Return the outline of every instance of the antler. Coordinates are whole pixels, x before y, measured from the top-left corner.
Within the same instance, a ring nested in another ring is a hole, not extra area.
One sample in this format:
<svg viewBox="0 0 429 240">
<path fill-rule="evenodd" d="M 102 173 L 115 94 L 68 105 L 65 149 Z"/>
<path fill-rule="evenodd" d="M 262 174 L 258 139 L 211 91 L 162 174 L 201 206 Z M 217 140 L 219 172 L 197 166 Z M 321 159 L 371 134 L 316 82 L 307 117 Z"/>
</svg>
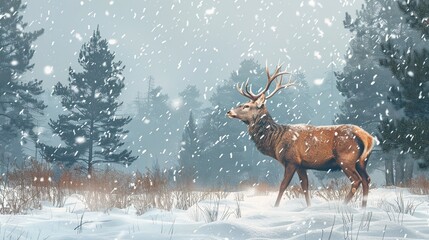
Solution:
<svg viewBox="0 0 429 240">
<path fill-rule="evenodd" d="M 267 97 L 266 95 L 266 99 L 271 98 L 275 93 L 281 89 L 289 87 L 295 84 L 289 80 L 286 84 L 282 85 L 283 75 L 288 74 L 290 73 L 285 71 L 280 72 L 282 65 L 278 65 L 275 70 L 273 75 L 270 74 L 267 63 L 266 64 L 267 84 L 263 90 L 257 94 L 254 94 L 251 88 L 251 86 L 249 90 L 248 82 L 250 81 L 248 80 L 244 83 L 242 83 L 240 88 L 238 82 L 236 86 L 238 92 L 242 95 L 252 100 L 252 101 L 256 101 L 263 94 L 267 93 L 268 90 L 273 81 L 276 80 L 276 87 L 273 92 L 271 92 Z M 279 81 L 275 79 L 280 76 L 281 77 Z M 243 89 L 244 86 L 244 91 Z"/>
<path fill-rule="evenodd" d="M 239 93 L 244 96 L 254 101 L 257 99 L 254 95 L 251 95 L 253 94 L 249 92 L 248 85 L 249 80 L 247 78 L 246 82 L 241 84 L 241 88 L 237 82 L 236 88 Z M 245 91 L 243 91 L 243 84 L 245 88 Z"/>
<path fill-rule="evenodd" d="M 295 82 L 292 82 L 290 78 L 289 79 L 287 83 L 283 84 L 282 85 L 283 79 L 283 75 L 285 74 L 289 74 L 289 73 L 285 71 L 280 73 L 279 73 L 278 77 L 280 74 L 281 76 L 279 81 L 276 80 L 276 86 L 274 90 L 267 96 L 266 95 L 265 99 L 268 99 L 275 95 L 278 91 L 284 88 L 287 88 L 295 85 Z"/>
</svg>

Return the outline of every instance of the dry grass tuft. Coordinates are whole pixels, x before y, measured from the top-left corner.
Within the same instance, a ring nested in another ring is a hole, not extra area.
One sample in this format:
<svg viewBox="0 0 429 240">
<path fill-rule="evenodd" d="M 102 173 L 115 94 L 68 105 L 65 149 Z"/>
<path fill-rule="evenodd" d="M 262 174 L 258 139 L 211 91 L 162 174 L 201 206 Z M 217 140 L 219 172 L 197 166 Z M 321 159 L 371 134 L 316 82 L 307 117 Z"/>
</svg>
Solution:
<svg viewBox="0 0 429 240">
<path fill-rule="evenodd" d="M 396 222 L 401 224 L 402 226 L 404 219 L 404 215 L 407 214 L 413 216 L 416 211 L 417 207 L 424 203 L 422 202 L 418 202 L 414 200 L 410 200 L 406 201 L 405 202 L 402 191 L 400 193 L 396 195 L 396 199 L 392 202 L 384 200 L 379 201 L 377 205 L 378 209 L 383 209 L 386 213 L 390 221 Z"/>
<path fill-rule="evenodd" d="M 416 178 L 411 180 L 409 188 L 410 193 L 416 194 L 419 195 L 429 195 L 429 179 L 423 176 L 420 176 Z"/>
<path fill-rule="evenodd" d="M 109 168 L 96 172 L 90 177 L 85 174 L 79 169 L 64 169 L 54 182 L 54 173 L 49 164 L 32 160 L 28 160 L 22 166 L 18 166 L 4 175 L 0 182 L 1 191 L 0 192 L 0 214 L 20 214 L 27 213 L 29 210 L 41 207 L 41 201 L 50 201 L 54 206 L 63 207 L 67 195 L 76 194 L 80 195 L 88 210 L 93 211 L 108 211 L 113 208 L 126 208 L 132 206 L 136 208 L 138 213 L 143 213 L 150 208 L 156 208 L 170 210 L 174 207 L 173 195 L 168 186 L 167 174 L 162 172 L 158 169 L 153 170 L 149 170 L 143 174 L 138 172 L 134 174 L 125 173 Z"/>
<path fill-rule="evenodd" d="M 350 190 L 351 186 L 350 181 L 344 179 L 338 180 L 340 179 L 335 179 L 330 181 L 328 185 L 321 187 L 314 191 L 314 195 L 319 197 L 327 201 L 336 201 L 343 200 Z M 353 197 L 352 202 L 354 202 L 359 198 L 361 198 L 362 191 L 360 187 Z"/>
<path fill-rule="evenodd" d="M 291 185 L 293 186 L 288 187 L 285 192 L 284 195 L 289 199 L 294 199 L 299 198 L 304 196 L 303 190 L 302 190 L 301 186 L 295 185 Z M 311 192 L 309 188 L 310 194 L 311 196 Z"/>
<path fill-rule="evenodd" d="M 110 168 L 95 172 L 89 178 L 80 168 L 63 169 L 61 173 L 54 177 L 54 172 L 49 164 L 30 160 L 24 164 L 7 173 L 1 181 L 0 202 L 0 214 L 18 214 L 27 213 L 30 209 L 41 208 L 41 201 L 50 201 L 55 206 L 60 207 L 64 206 L 66 197 L 76 193 L 89 211 L 100 211 L 107 212 L 114 208 L 122 209 L 132 207 L 136 209 L 137 214 L 143 214 L 153 208 L 161 209 L 169 211 L 173 208 L 183 209 L 185 210 L 204 200 L 226 199 L 230 193 L 219 189 L 214 189 L 210 191 L 200 192 L 195 191 L 189 186 L 181 186 L 181 190 L 171 191 L 178 188 L 170 185 L 169 175 L 158 168 L 148 169 L 144 173 L 138 172 L 132 174 L 123 172 Z"/>
<path fill-rule="evenodd" d="M 210 198 L 210 193 L 208 192 L 195 192 L 184 189 L 183 190 L 174 192 L 173 195 L 175 199 L 175 207 L 178 209 L 187 210 L 199 202 L 206 200 Z"/>
<path fill-rule="evenodd" d="M 253 186 L 255 196 L 267 196 L 271 192 L 278 191 L 274 187 L 269 185 L 268 183 L 264 182 L 260 183 L 258 183 Z"/>
<path fill-rule="evenodd" d="M 40 209 L 42 199 L 51 199 L 52 195 L 49 187 L 50 181 L 49 169 L 46 164 L 39 164 L 35 161 L 31 160 L 20 166 L 14 168 L 14 170 L 6 173 L 1 180 L 0 185 L 0 214 L 24 214 L 33 209 Z"/>
</svg>

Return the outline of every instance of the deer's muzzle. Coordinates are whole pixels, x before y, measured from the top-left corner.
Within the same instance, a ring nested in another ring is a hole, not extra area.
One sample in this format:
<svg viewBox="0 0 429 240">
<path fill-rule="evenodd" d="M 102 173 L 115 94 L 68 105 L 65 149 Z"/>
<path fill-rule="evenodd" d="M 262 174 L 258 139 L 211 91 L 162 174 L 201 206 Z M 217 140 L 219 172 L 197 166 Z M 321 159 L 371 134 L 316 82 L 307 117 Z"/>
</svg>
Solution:
<svg viewBox="0 0 429 240">
<path fill-rule="evenodd" d="M 226 115 L 230 118 L 237 118 L 237 114 L 232 110 L 231 110 L 229 111 L 228 111 Z"/>
</svg>

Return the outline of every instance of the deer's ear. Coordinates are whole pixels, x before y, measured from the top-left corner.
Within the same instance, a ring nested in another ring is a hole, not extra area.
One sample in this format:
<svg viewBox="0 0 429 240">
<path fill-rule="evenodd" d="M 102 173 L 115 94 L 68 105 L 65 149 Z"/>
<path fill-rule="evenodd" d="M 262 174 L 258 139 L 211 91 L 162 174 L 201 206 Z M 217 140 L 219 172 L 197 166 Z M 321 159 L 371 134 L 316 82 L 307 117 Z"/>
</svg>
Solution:
<svg viewBox="0 0 429 240">
<path fill-rule="evenodd" d="M 265 98 L 265 94 L 263 94 L 256 100 L 256 104 L 258 108 L 262 108 L 264 105 L 266 100 Z"/>
</svg>

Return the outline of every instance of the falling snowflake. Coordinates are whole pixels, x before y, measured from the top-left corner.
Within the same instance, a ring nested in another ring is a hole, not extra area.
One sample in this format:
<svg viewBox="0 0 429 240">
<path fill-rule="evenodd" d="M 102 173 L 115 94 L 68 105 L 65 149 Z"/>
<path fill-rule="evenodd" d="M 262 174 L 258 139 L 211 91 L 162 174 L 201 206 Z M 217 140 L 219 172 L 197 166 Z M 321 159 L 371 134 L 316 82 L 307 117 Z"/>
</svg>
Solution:
<svg viewBox="0 0 429 240">
<path fill-rule="evenodd" d="M 75 142 L 78 144 L 82 144 L 86 142 L 86 138 L 84 136 L 80 136 L 75 138 Z"/>
<path fill-rule="evenodd" d="M 75 36 L 74 34 L 75 38 L 79 41 L 82 41 L 83 39 L 81 35 L 82 34 L 76 33 L 75 32 Z"/>
<path fill-rule="evenodd" d="M 115 39 L 109 39 L 108 41 L 109 45 L 115 45 L 119 42 Z"/>
<path fill-rule="evenodd" d="M 183 106 L 183 102 L 182 98 L 179 97 L 174 99 L 171 102 L 171 106 L 174 110 L 178 110 L 179 109 Z"/>
<path fill-rule="evenodd" d="M 211 7 L 213 8 L 207 9 L 205 10 L 205 14 L 206 16 L 215 14 L 216 7 L 215 9 L 215 7 Z"/>
<path fill-rule="evenodd" d="M 53 66 L 47 65 L 46 65 L 43 70 L 45 75 L 51 75 L 53 72 Z"/>
<path fill-rule="evenodd" d="M 316 79 L 312 82 L 316 85 L 322 85 L 324 82 L 324 78 L 318 78 Z"/>
</svg>

